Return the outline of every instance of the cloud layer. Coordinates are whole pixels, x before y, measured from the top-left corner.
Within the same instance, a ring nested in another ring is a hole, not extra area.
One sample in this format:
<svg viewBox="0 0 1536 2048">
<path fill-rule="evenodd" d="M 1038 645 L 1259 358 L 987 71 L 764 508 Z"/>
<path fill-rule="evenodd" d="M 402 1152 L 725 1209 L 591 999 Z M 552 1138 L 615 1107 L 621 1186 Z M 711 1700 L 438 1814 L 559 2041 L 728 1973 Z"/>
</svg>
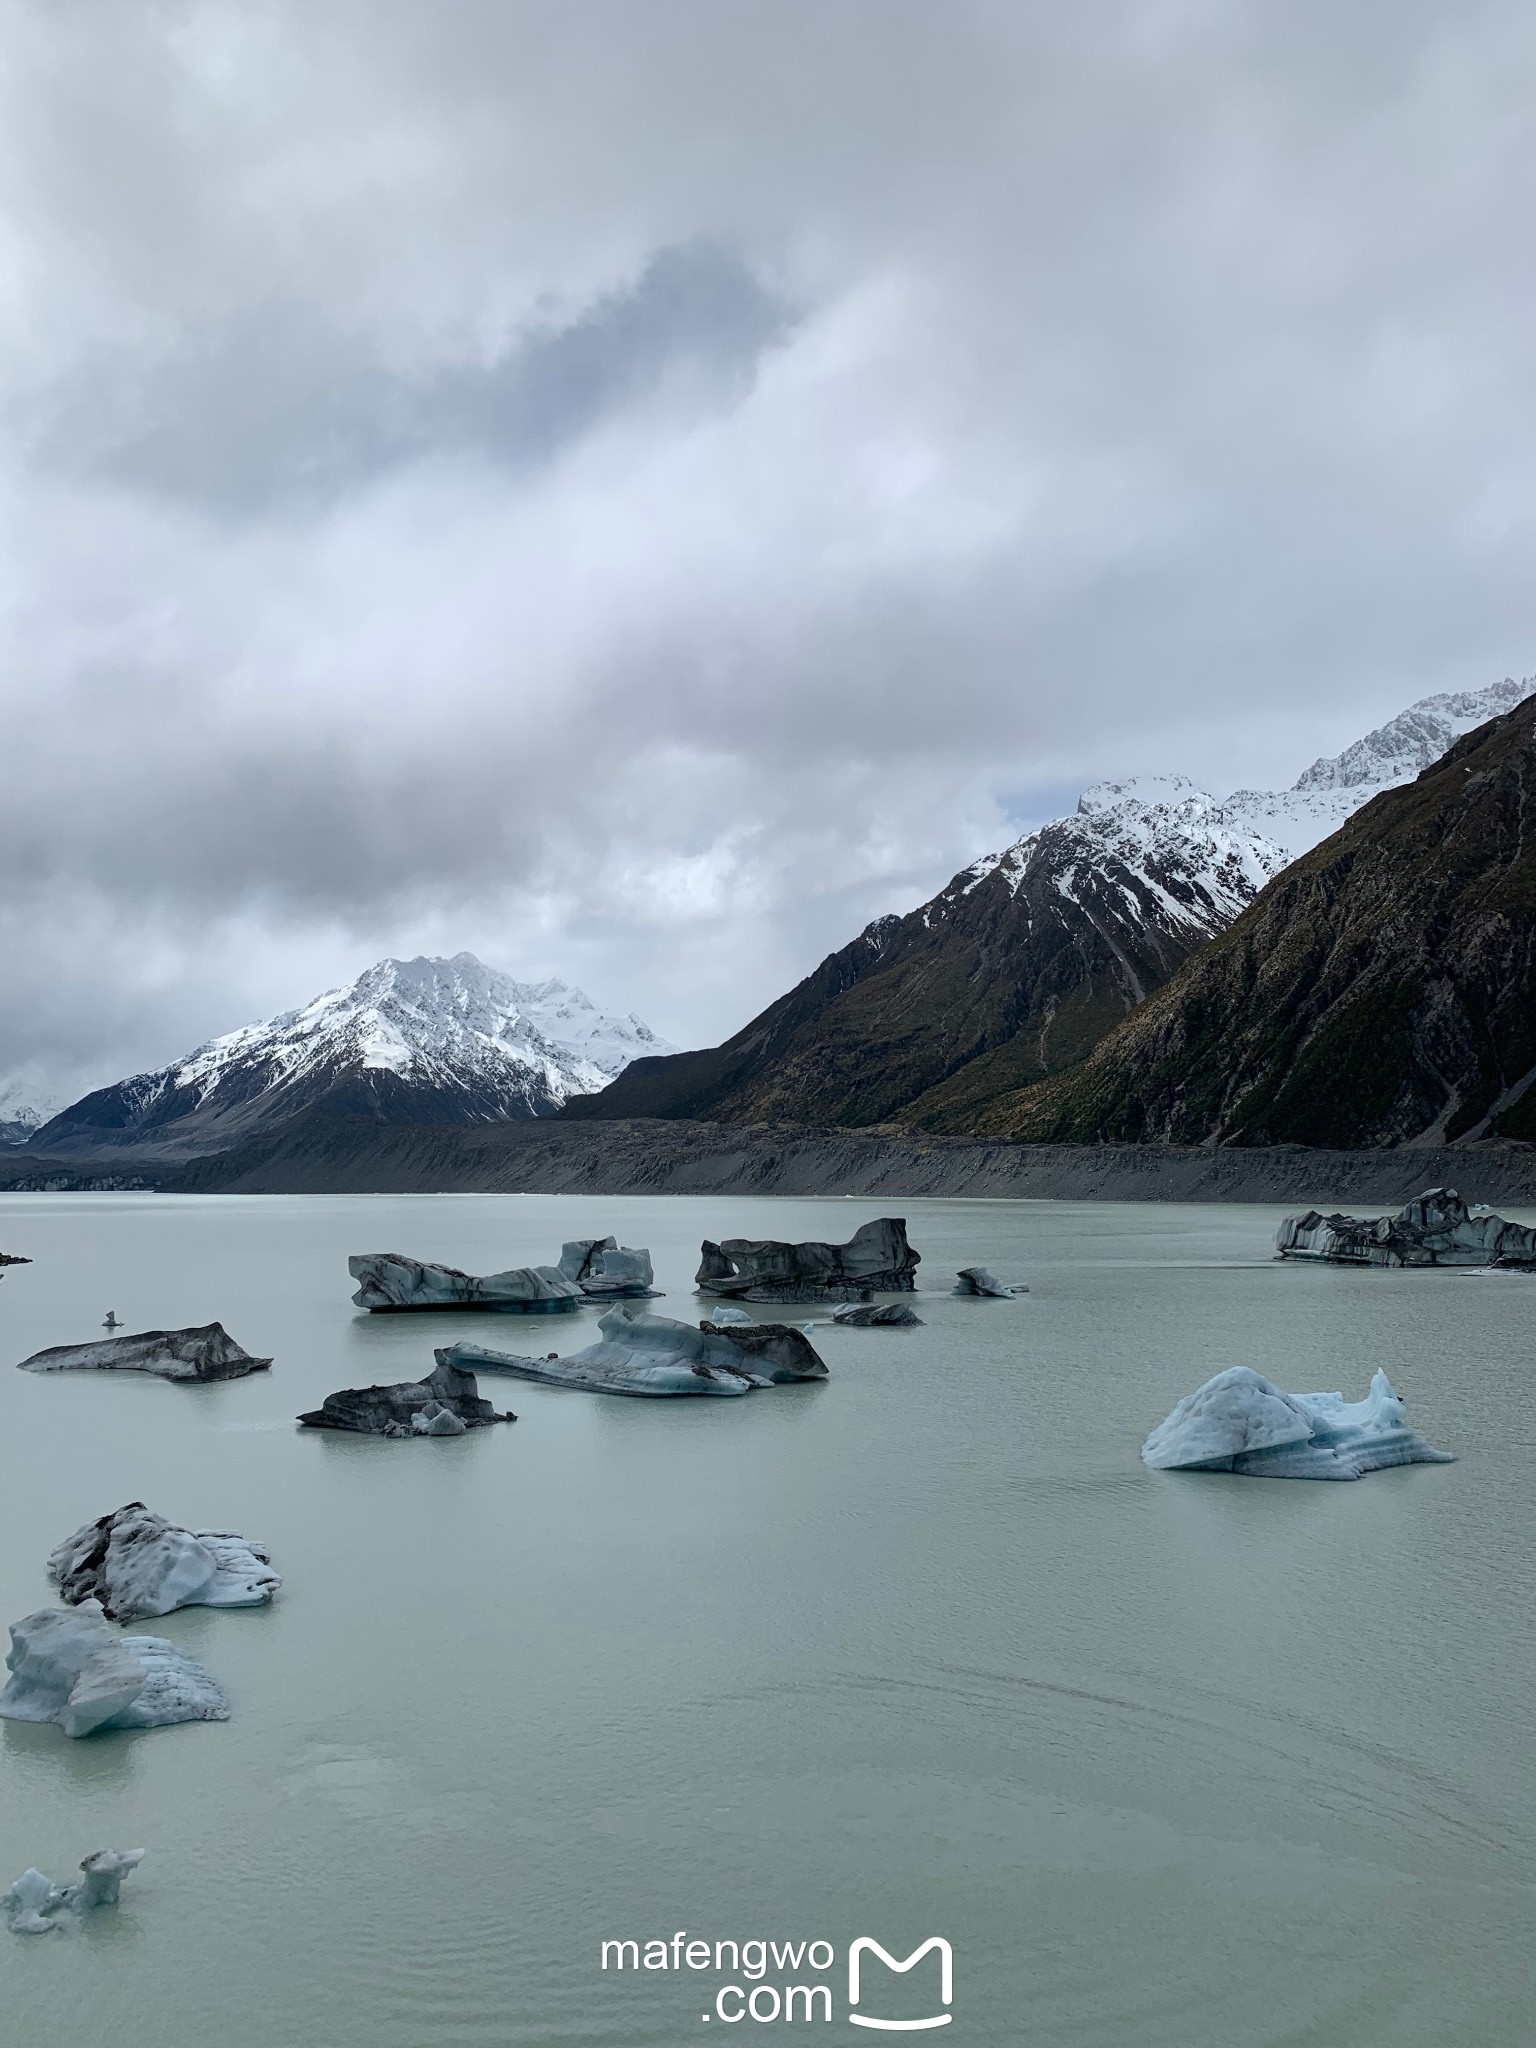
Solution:
<svg viewBox="0 0 1536 2048">
<path fill-rule="evenodd" d="M 92 12 L 0 3 L 0 271 L 4 662 L 0 677 L 0 1069 L 104 1079 L 348 976 L 381 952 L 469 947 L 517 973 L 563 972 L 683 1043 L 726 1032 L 879 909 L 900 908 L 1100 775 L 1178 766 L 1218 787 L 1277 783 L 1423 693 L 1532 670 L 1532 289 L 1524 268 L 1536 19 L 1514 4 L 1339 8 L 1147 1 L 1076 12 L 1000 0 L 598 4 L 166 4 Z"/>
</svg>

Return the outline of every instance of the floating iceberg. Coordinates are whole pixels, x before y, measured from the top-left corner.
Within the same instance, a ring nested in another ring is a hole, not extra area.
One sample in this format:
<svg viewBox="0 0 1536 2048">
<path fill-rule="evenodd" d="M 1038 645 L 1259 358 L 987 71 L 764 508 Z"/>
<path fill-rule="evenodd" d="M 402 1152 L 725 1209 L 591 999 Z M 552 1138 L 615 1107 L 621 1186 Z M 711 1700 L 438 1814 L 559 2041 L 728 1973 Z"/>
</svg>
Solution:
<svg viewBox="0 0 1536 2048">
<path fill-rule="evenodd" d="M 361 1284 L 352 1298 L 356 1306 L 374 1312 L 470 1309 L 541 1314 L 571 1312 L 585 1299 L 580 1285 L 553 1265 L 514 1269 L 484 1277 L 392 1254 L 354 1255 L 348 1258 L 349 1274 Z"/>
<path fill-rule="evenodd" d="M 693 1326 L 616 1307 L 600 1319 L 601 1342 L 567 1357 L 527 1358 L 461 1343 L 436 1352 L 439 1363 L 505 1373 L 544 1384 L 605 1393 L 642 1396 L 739 1395 L 768 1384 L 827 1378 L 827 1368 L 801 1330 L 785 1325 L 732 1326 L 727 1330 L 708 1324 Z"/>
<path fill-rule="evenodd" d="M 845 1303 L 834 1307 L 831 1318 L 834 1324 L 845 1327 L 904 1327 L 921 1326 L 922 1320 L 911 1307 L 903 1303 L 877 1305 L 870 1303 Z"/>
<path fill-rule="evenodd" d="M 1536 1230 L 1507 1221 L 1491 1213 L 1474 1214 L 1454 1188 L 1434 1188 L 1417 1195 L 1395 1217 L 1357 1218 L 1338 1213 L 1326 1216 L 1314 1210 L 1282 1219 L 1275 1240 L 1280 1257 L 1392 1267 L 1419 1266 L 1518 1266 L 1536 1263 Z"/>
<path fill-rule="evenodd" d="M 1200 1469 L 1262 1476 L 1310 1479 L 1356 1479 L 1372 1471 L 1405 1464 L 1454 1462 L 1453 1455 L 1433 1448 L 1404 1423 L 1405 1405 L 1381 1370 L 1375 1371 L 1367 1398 L 1351 1405 L 1337 1393 L 1287 1394 L 1247 1367 L 1232 1367 L 1181 1400 L 1166 1420 L 1150 1433 L 1140 1450 L 1143 1461 L 1152 1469 Z"/>
<path fill-rule="evenodd" d="M 954 1294 L 964 1296 L 982 1296 L 1000 1298 L 1012 1298 L 1015 1294 L 1029 1291 L 1027 1286 L 1007 1284 L 998 1280 L 985 1267 L 975 1266 L 959 1270 Z"/>
<path fill-rule="evenodd" d="M 36 1722 L 56 1722 L 72 1738 L 103 1729 L 145 1728 L 198 1720 L 227 1720 L 230 1711 L 227 1699 L 205 1668 L 163 1638 L 115 1634 L 98 1601 L 90 1598 L 71 1610 L 44 1609 L 10 1625 L 12 1648 L 5 1661 L 12 1675 L 0 1697 L 0 1718 Z"/>
<path fill-rule="evenodd" d="M 703 1243 L 696 1284 L 702 1293 L 728 1298 L 761 1301 L 839 1300 L 850 1294 L 914 1291 L 914 1270 L 921 1256 L 908 1245 L 904 1220 L 883 1217 L 862 1225 L 846 1246 L 814 1241 L 797 1244 L 768 1240 L 731 1240 Z"/>
<path fill-rule="evenodd" d="M 36 1868 L 29 1868 L 0 1899 L 0 1906 L 13 1932 L 27 1934 L 65 1930 L 72 1926 L 80 1913 L 118 1903 L 121 1881 L 145 1858 L 143 1849 L 119 1850 L 103 1849 L 87 1857 L 81 1862 L 82 1880 L 60 1887 Z"/>
<path fill-rule="evenodd" d="M 649 1250 L 619 1247 L 611 1236 L 601 1239 L 583 1239 L 564 1243 L 558 1269 L 562 1274 L 576 1283 L 587 1297 L 649 1297 L 655 1294 L 653 1268 Z"/>
<path fill-rule="evenodd" d="M 717 1326 L 726 1325 L 752 1325 L 753 1319 L 746 1311 L 735 1305 L 723 1303 L 713 1309 L 707 1319 Z"/>
<path fill-rule="evenodd" d="M 46 1567 L 67 1602 L 75 1606 L 88 1599 L 98 1600 L 108 1618 L 120 1621 L 162 1615 L 184 1606 L 244 1607 L 268 1603 L 283 1584 L 266 1552 L 233 1531 L 185 1530 L 134 1501 L 78 1530 L 53 1550 Z"/>
<path fill-rule="evenodd" d="M 272 1359 L 252 1356 L 231 1338 L 219 1322 L 173 1331 L 157 1330 L 83 1344 L 45 1349 L 20 1362 L 18 1369 L 39 1373 L 80 1370 L 108 1370 L 150 1373 L 175 1382 L 198 1383 L 228 1380 L 270 1368 Z"/>
<path fill-rule="evenodd" d="M 301 1414 L 298 1419 L 304 1426 L 401 1438 L 420 1435 L 458 1435 L 469 1429 L 517 1419 L 511 1412 L 501 1413 L 479 1395 L 475 1375 L 448 1362 L 450 1353 L 439 1353 L 439 1365 L 424 1380 L 335 1391 L 326 1397 L 320 1409 Z"/>
</svg>

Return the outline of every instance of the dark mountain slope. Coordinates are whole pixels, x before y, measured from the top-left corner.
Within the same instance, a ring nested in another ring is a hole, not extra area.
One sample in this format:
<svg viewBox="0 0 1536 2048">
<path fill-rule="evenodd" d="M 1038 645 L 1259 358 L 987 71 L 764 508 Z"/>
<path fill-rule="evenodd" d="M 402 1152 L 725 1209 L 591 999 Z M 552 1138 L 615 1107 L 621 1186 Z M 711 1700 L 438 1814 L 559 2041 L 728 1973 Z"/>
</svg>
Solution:
<svg viewBox="0 0 1536 2048">
<path fill-rule="evenodd" d="M 1379 795 L 1329 839 L 1270 883 L 1231 928 L 1101 1044 L 1078 1069 L 993 1104 L 970 1124 L 1034 1141 L 1353 1146 L 1536 1134 L 1527 1086 L 1536 1072 L 1536 701 L 1528 701 L 1461 740 L 1415 782 Z"/>
<path fill-rule="evenodd" d="M 1116 802 L 1084 809 L 958 875 L 937 897 L 906 916 L 879 920 L 719 1048 L 666 1058 L 639 1058 L 602 1094 L 568 1104 L 567 1117 L 674 1117 L 860 1128 L 893 1119 L 922 1126 L 927 1092 L 982 1063 L 987 1099 L 1074 1064 L 1140 1000 L 1225 927 L 1284 858 L 1279 849 L 1233 827 L 1211 800 L 1181 784 L 1170 802 L 1144 802 L 1116 788 Z"/>
</svg>

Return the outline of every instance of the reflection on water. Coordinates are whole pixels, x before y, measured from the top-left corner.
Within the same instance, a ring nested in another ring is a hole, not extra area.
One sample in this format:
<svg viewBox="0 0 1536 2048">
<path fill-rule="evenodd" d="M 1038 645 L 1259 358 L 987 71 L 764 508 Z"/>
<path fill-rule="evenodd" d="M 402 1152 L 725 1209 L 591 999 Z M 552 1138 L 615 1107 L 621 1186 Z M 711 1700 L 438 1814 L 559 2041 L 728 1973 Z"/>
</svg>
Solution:
<svg viewBox="0 0 1536 2048">
<path fill-rule="evenodd" d="M 898 1955 L 940 1931 L 956 1948 L 955 2044 L 1508 2043 L 1536 2032 L 1522 1885 L 1536 1837 L 1527 1756 L 1533 1653 L 1529 1291 L 1452 1276 L 1281 1268 L 1265 1256 L 1276 1213 L 1247 1207 L 898 1203 L 923 1254 L 920 1330 L 817 1330 L 833 1379 L 726 1402 L 627 1402 L 499 1381 L 520 1421 L 460 1439 L 391 1443 L 295 1431 L 291 1418 L 337 1387 L 418 1376 L 453 1336 L 518 1349 L 520 1326 L 501 1316 L 355 1316 L 345 1256 L 384 1244 L 478 1271 L 549 1259 L 566 1236 L 606 1234 L 653 1248 L 665 1314 L 698 1314 L 691 1281 L 702 1236 L 845 1237 L 878 1203 L 518 1198 L 5 1197 L 0 1237 L 35 1260 L 0 1285 L 0 1618 L 44 1604 L 46 1551 L 79 1523 L 135 1497 L 191 1525 L 232 1526 L 271 1546 L 287 1586 L 269 1612 L 184 1612 L 147 1625 L 201 1656 L 234 1696 L 232 1722 L 69 1743 L 54 1729 L 0 1723 L 0 1882 L 33 1862 L 60 1875 L 105 1842 L 150 1848 L 122 1910 L 79 1939 L 0 1944 L 6 2035 L 35 2047 L 417 2048 L 417 2043 L 666 2045 L 693 2037 L 709 2001 L 694 1979 L 600 1972 L 603 1937 L 877 1937 Z M 1292 1387 L 1360 1393 L 1381 1364 L 1408 1398 L 1413 1422 L 1462 1461 L 1333 1486 L 1145 1473 L 1136 1446 L 1183 1392 L 1238 1361 Z M 133 1328 L 221 1319 L 273 1372 L 209 1389 L 6 1371 L 38 1346 L 92 1337 L 109 1301 Z M 950 1297 L 953 1271 L 975 1262 L 1032 1284 L 1014 1303 Z M 595 1313 L 538 1326 L 540 1351 L 592 1342 Z"/>
</svg>

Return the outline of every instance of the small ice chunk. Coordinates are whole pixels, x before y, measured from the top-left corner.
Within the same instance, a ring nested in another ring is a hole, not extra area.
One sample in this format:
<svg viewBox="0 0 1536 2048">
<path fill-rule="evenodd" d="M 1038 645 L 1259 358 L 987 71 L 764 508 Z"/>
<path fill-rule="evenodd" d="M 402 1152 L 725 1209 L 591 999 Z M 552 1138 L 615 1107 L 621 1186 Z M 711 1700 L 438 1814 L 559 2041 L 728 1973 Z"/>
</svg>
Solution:
<svg viewBox="0 0 1536 2048">
<path fill-rule="evenodd" d="M 432 1404 L 414 1411 L 411 1426 L 414 1434 L 437 1437 L 458 1436 L 467 1433 L 467 1424 L 450 1409 L 439 1404 Z"/>
<path fill-rule="evenodd" d="M 144 1859 L 144 1849 L 117 1850 L 103 1849 L 85 1858 L 80 1865 L 83 1876 L 79 1882 L 60 1887 L 36 1868 L 29 1868 L 4 1895 L 0 1895 L 0 1906 L 13 1932 L 31 1934 L 65 1930 L 73 1925 L 76 1914 L 118 1903 L 121 1881 Z"/>
<path fill-rule="evenodd" d="M 721 1304 L 711 1310 L 708 1316 L 704 1319 L 716 1325 L 746 1325 L 752 1323 L 752 1317 L 744 1310 L 732 1304 Z"/>
<path fill-rule="evenodd" d="M 1028 1291 L 1027 1287 L 1012 1285 L 1000 1281 L 981 1265 L 959 1270 L 957 1277 L 958 1283 L 953 1292 L 963 1296 L 984 1296 L 998 1298 L 1011 1298 L 1017 1293 Z"/>
</svg>

